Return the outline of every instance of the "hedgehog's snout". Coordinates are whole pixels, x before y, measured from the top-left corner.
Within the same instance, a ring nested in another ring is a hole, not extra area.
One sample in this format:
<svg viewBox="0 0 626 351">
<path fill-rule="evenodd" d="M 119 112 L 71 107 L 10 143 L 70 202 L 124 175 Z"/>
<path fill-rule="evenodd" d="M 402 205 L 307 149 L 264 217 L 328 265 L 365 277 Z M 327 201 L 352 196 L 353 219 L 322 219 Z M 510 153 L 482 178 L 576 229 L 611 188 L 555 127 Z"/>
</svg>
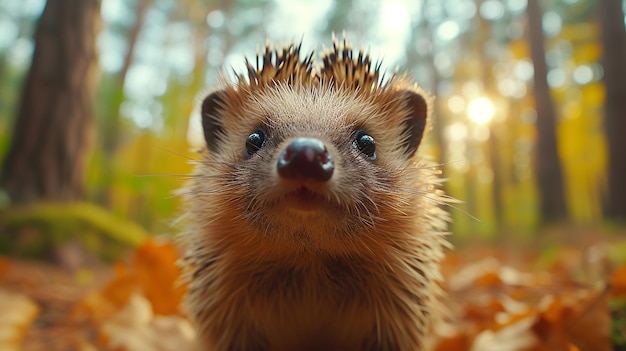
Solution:
<svg viewBox="0 0 626 351">
<path fill-rule="evenodd" d="M 330 154 L 324 143 L 318 139 L 301 137 L 293 140 L 282 150 L 277 163 L 277 171 L 281 178 L 293 180 L 307 180 L 321 182 L 325 182 L 331 179 L 334 171 L 334 164 Z"/>
</svg>

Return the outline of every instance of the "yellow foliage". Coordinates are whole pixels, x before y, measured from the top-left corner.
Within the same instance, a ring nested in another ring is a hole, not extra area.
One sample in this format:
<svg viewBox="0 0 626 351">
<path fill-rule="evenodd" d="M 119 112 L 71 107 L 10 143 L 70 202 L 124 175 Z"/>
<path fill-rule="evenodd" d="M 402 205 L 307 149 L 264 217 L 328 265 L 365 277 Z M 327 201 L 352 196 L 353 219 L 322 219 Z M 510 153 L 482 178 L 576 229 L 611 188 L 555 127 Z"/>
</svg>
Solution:
<svg viewBox="0 0 626 351">
<path fill-rule="evenodd" d="M 601 118 L 596 111 L 578 101 L 570 101 L 567 106 L 568 115 L 564 116 L 558 128 L 559 151 L 563 166 L 566 190 L 570 210 L 575 218 L 586 222 L 599 220 L 602 215 L 600 206 L 601 202 L 601 195 L 599 191 L 599 185 L 605 177 L 606 161 L 606 148 L 601 129 Z"/>
<path fill-rule="evenodd" d="M 581 87 L 582 99 L 583 104 L 589 108 L 598 108 L 603 106 L 605 100 L 606 90 L 603 84 L 599 82 L 595 82 Z"/>
<path fill-rule="evenodd" d="M 595 41 L 584 44 L 582 44 L 575 49 L 574 53 L 574 57 L 576 61 L 582 63 L 595 62 L 599 60 L 601 55 L 602 49 L 599 43 Z"/>
<path fill-rule="evenodd" d="M 510 49 L 512 53 L 514 58 L 517 60 L 525 59 L 529 57 L 530 56 L 530 52 L 528 42 L 525 38 L 520 39 L 511 41 L 510 45 Z"/>
<path fill-rule="evenodd" d="M 589 42 L 597 40 L 599 33 L 599 26 L 595 23 L 585 22 L 587 23 L 579 23 L 564 25 L 559 35 L 559 40 L 566 40 L 572 42 Z"/>
</svg>

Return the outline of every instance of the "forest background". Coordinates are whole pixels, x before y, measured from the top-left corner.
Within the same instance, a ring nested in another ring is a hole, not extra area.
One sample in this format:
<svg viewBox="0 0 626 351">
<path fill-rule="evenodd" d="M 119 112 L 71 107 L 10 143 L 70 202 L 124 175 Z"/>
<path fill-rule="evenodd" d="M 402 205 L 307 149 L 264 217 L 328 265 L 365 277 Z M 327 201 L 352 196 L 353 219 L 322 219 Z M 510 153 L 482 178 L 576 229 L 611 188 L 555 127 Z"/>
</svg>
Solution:
<svg viewBox="0 0 626 351">
<path fill-rule="evenodd" d="M 356 46 L 363 46 L 390 71 L 399 66 L 435 97 L 434 132 L 429 140 L 427 153 L 442 164 L 448 194 L 465 202 L 455 207 L 452 231 L 458 236 L 532 235 L 542 223 L 567 222 L 582 226 L 602 226 L 624 218 L 626 210 L 624 143 L 624 78 L 624 30 L 623 1 L 548 0 L 541 3 L 543 10 L 524 0 L 374 1 L 323 1 L 312 4 L 295 1 L 197 1 L 105 0 L 90 10 L 68 9 L 70 2 L 50 2 L 62 16 L 50 17 L 35 36 L 36 25 L 46 2 L 40 0 L 4 1 L 0 10 L 0 155 L 4 155 L 2 178 L 4 206 L 31 202 L 82 199 L 98 204 L 156 234 L 171 233 L 167 222 L 175 216 L 179 200 L 170 194 L 181 185 L 181 175 L 190 173 L 189 151 L 202 145 L 198 115 L 189 119 L 202 92 L 216 85 L 220 71 L 232 80 L 232 70 L 242 73 L 244 57 L 253 57 L 268 37 L 279 43 L 302 40 L 305 51 L 330 45 L 331 33 L 345 33 Z M 76 96 L 36 98 L 42 92 L 27 79 L 28 70 L 36 71 L 54 55 L 72 65 L 64 70 L 52 67 L 45 89 L 67 95 L 75 88 Z M 48 125 L 70 126 L 75 119 L 77 128 L 59 127 L 58 147 L 49 135 Z M 83 25 L 83 34 L 70 38 L 61 34 Z M 63 22 L 73 15 L 92 16 L 89 20 Z M 44 116 L 53 110 L 66 108 L 57 119 Z M 66 40 L 84 41 L 83 47 L 72 46 Z M 46 52 L 45 42 L 59 47 Z M 71 98 L 76 106 L 62 101 Z M 72 81 L 63 77 L 82 76 Z"/>
<path fill-rule="evenodd" d="M 344 34 L 357 48 L 362 46 L 391 73 L 397 65 L 434 96 L 434 124 L 423 151 L 441 164 L 445 192 L 462 201 L 449 208 L 453 218 L 450 238 L 459 248 L 472 242 L 533 243 L 555 233 L 557 246 L 583 239 L 623 241 L 626 200 L 626 0 L 393 0 L 301 1 L 279 0 L 25 0 L 0 2 L 0 244 L 0 252 L 68 260 L 67 243 L 78 242 L 108 260 L 117 259 L 124 248 L 136 246 L 148 236 L 171 237 L 178 230 L 170 225 L 180 210 L 180 200 L 172 193 L 182 186 L 202 141 L 196 106 L 203 93 L 218 83 L 218 75 L 234 80 L 234 72 L 244 72 L 244 57 L 252 58 L 268 39 L 278 43 L 302 40 L 304 51 L 331 46 L 331 33 Z M 618 261 L 626 258 L 621 246 L 612 246 Z"/>
</svg>

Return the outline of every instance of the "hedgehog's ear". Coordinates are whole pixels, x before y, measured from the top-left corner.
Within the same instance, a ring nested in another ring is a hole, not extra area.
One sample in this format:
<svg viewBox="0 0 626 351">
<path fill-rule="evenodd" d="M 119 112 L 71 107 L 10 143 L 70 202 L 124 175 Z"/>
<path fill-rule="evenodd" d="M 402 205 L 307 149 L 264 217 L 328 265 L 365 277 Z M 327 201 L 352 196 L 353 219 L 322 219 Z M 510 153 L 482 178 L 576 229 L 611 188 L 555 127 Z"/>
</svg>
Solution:
<svg viewBox="0 0 626 351">
<path fill-rule="evenodd" d="M 216 150 L 223 137 L 223 132 L 222 115 L 224 111 L 224 91 L 215 91 L 206 97 L 202 102 L 201 113 L 202 125 L 207 148 L 212 151 Z"/>
<path fill-rule="evenodd" d="M 404 122 L 404 135 L 407 135 L 405 152 L 407 156 L 411 156 L 415 153 L 421 142 L 427 122 L 428 110 L 428 102 L 424 96 L 415 91 L 406 90 L 401 92 L 402 99 L 406 107 L 408 114 Z"/>
</svg>

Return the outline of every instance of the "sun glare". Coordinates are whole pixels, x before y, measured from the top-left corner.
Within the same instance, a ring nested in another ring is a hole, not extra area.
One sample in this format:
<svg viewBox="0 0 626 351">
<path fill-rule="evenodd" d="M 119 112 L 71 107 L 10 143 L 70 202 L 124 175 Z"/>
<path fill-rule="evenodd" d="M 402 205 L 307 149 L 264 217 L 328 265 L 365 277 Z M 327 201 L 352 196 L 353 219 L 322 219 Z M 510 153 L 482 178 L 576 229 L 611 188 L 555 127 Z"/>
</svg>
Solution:
<svg viewBox="0 0 626 351">
<path fill-rule="evenodd" d="M 469 117 L 474 123 L 482 125 L 489 123 L 493 119 L 495 112 L 495 108 L 493 103 L 488 98 L 484 97 L 479 97 L 472 100 L 468 105 L 467 113 Z"/>
<path fill-rule="evenodd" d="M 404 2 L 396 1 L 392 1 L 390 2 L 385 2 L 383 6 L 383 23 L 385 30 L 396 33 L 406 31 L 409 26 L 410 22 L 410 18 L 408 10 Z"/>
</svg>

